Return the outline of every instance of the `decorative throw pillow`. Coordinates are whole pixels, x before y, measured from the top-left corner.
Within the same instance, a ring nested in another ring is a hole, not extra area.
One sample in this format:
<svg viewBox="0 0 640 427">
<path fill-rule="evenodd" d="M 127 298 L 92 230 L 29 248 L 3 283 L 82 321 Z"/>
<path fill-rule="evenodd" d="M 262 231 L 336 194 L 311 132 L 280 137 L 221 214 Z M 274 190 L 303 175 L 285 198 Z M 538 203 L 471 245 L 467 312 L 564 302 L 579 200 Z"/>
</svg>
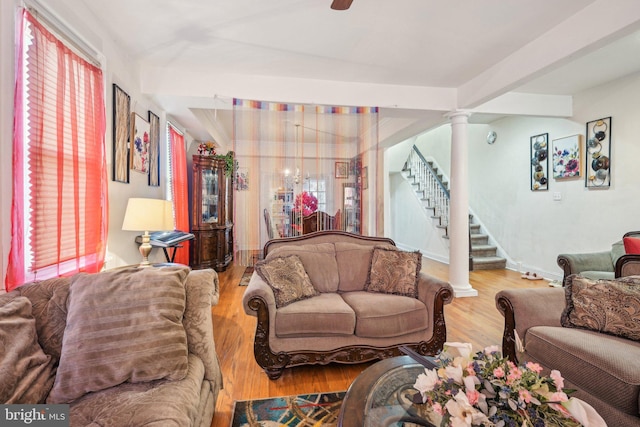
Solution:
<svg viewBox="0 0 640 427">
<path fill-rule="evenodd" d="M 587 329 L 627 338 L 636 341 L 640 341 L 640 276 L 632 276 L 611 280 L 593 280 L 577 275 L 572 275 L 567 278 L 565 289 L 566 307 L 561 316 L 561 326 Z"/>
<path fill-rule="evenodd" d="M 391 244 L 378 245 L 374 244 L 370 245 L 350 242 L 335 242 L 335 249 L 339 280 L 338 292 L 342 292 L 363 291 L 367 282 L 371 265 L 372 254 L 375 247 L 383 247 L 396 248 Z"/>
<path fill-rule="evenodd" d="M 53 379 L 53 366 L 50 362 L 51 356 L 45 354 L 40 345 L 37 338 L 35 319 L 32 315 L 32 306 L 30 301 L 27 297 L 18 296 L 0 306 L 0 403 L 10 404 L 42 403 L 50 389 Z"/>
<path fill-rule="evenodd" d="M 624 237 L 623 242 L 626 254 L 640 254 L 640 238 L 628 237 Z"/>
<path fill-rule="evenodd" d="M 300 259 L 315 289 L 321 292 L 337 292 L 339 280 L 335 248 L 333 243 L 318 243 L 316 244 L 294 245 L 287 245 L 278 247 L 267 255 L 266 260 L 276 257 L 291 255 L 297 255 Z"/>
<path fill-rule="evenodd" d="M 258 262 L 255 267 L 256 271 L 260 276 L 273 290 L 277 309 L 283 307 L 294 302 L 313 297 L 320 294 L 313 286 L 298 255 L 287 255 L 289 256 L 276 257 L 263 261 Z"/>
<path fill-rule="evenodd" d="M 420 251 L 411 252 L 403 251 L 394 248 L 386 247 L 376 247 L 373 251 L 368 279 L 365 287 L 365 291 L 401 295 L 417 298 L 418 294 L 417 288 L 418 276 L 421 268 L 422 256 Z"/>
<path fill-rule="evenodd" d="M 188 355 L 186 334 L 182 323 L 185 307 L 185 283 L 189 267 L 127 268 L 93 274 L 76 274 L 71 281 L 68 302 L 68 312 L 62 347 L 62 352 L 53 388 L 47 399 L 47 403 L 68 403 L 90 392 L 106 389 L 125 382 L 136 383 L 160 379 L 179 380 L 186 376 Z"/>
</svg>

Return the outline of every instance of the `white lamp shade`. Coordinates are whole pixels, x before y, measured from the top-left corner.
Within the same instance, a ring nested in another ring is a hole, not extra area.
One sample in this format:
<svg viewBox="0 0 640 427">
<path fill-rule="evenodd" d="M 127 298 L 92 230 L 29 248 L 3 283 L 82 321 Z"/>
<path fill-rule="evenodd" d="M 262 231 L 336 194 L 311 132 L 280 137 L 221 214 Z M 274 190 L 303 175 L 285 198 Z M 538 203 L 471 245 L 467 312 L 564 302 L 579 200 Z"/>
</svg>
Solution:
<svg viewBox="0 0 640 427">
<path fill-rule="evenodd" d="M 142 198 L 129 198 L 122 227 L 122 230 L 135 231 L 165 231 L 174 229 L 172 203 L 167 200 Z"/>
</svg>

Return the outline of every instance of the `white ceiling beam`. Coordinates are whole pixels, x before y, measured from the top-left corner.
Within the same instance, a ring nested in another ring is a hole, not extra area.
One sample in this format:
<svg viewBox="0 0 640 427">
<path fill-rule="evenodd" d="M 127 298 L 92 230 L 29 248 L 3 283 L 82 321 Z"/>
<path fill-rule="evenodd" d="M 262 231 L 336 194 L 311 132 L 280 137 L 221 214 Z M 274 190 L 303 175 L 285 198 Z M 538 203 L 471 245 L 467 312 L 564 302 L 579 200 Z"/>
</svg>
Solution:
<svg viewBox="0 0 640 427">
<path fill-rule="evenodd" d="M 483 113 L 503 115 L 518 115 L 548 117 L 562 117 L 564 118 L 573 116 L 573 105 L 572 96 L 535 94 L 525 93 L 510 92 L 497 97 L 473 109 L 473 113 Z"/>
<path fill-rule="evenodd" d="M 233 74 L 187 71 L 183 68 L 164 68 L 149 66 L 143 66 L 142 92 L 157 96 L 172 95 L 210 99 L 213 104 L 214 96 L 231 98 L 233 96 L 238 98 L 291 103 L 327 105 L 370 106 L 424 110 L 451 111 L 456 108 L 456 89 L 450 88 L 424 87 L 337 81 L 310 79 Z"/>
<path fill-rule="evenodd" d="M 597 0 L 592 3 L 537 39 L 531 42 L 460 87 L 458 93 L 458 106 L 462 109 L 472 109 L 523 84 L 579 57 L 595 50 L 620 37 L 627 35 L 640 28 L 640 2 L 636 0 Z"/>
</svg>

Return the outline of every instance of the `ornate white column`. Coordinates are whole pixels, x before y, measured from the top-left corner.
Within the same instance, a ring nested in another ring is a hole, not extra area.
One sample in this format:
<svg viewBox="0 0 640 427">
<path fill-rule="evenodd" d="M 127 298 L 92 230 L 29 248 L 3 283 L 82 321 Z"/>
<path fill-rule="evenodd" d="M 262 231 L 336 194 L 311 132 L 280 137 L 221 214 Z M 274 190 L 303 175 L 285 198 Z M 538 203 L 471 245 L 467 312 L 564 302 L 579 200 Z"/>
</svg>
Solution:
<svg viewBox="0 0 640 427">
<path fill-rule="evenodd" d="M 449 281 L 453 288 L 455 297 L 477 296 L 478 292 L 469 284 L 469 236 L 468 147 L 467 126 L 470 113 L 466 112 L 454 112 L 447 115 L 451 122 L 451 161 L 450 184 L 450 216 L 448 228 L 450 243 Z"/>
</svg>

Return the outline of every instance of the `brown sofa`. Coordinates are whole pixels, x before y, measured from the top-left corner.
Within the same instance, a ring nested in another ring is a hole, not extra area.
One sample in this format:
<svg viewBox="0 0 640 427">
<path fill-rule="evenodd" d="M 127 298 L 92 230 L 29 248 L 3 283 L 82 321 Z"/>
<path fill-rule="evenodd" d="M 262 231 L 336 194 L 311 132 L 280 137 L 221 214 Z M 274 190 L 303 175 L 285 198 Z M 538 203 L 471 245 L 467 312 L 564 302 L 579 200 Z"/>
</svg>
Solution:
<svg viewBox="0 0 640 427">
<path fill-rule="evenodd" d="M 189 267 L 174 265 L 160 268 L 120 268 L 96 274 L 78 274 L 70 278 L 52 279 L 24 285 L 9 293 L 0 295 L 0 340 L 7 348 L 0 350 L 0 403 L 69 403 L 70 426 L 210 426 L 222 379 L 214 344 L 211 308 L 218 300 L 218 278 L 213 270 L 190 271 Z"/>
<path fill-rule="evenodd" d="M 562 317 L 571 298 L 566 296 L 564 288 L 503 289 L 496 296 L 496 306 L 505 318 L 503 338 L 503 353 L 515 362 L 534 361 L 549 369 L 559 370 L 565 379 L 565 388 L 577 390 L 573 395 L 592 405 L 610 426 L 640 426 L 640 342 L 597 330 L 574 326 L 561 326 L 569 317 Z M 589 321 L 602 316 L 607 311 L 595 306 L 591 307 L 598 313 L 596 317 L 584 316 Z M 515 331 L 524 344 L 524 352 L 518 352 Z M 575 278 L 580 276 L 571 275 L 566 282 L 571 287 Z M 611 286 L 602 279 L 599 286 Z M 626 308 L 633 310 L 635 305 L 629 303 Z M 636 311 L 640 301 L 635 302 Z"/>
<path fill-rule="evenodd" d="M 271 379 L 278 379 L 286 367 L 309 364 L 358 363 L 400 355 L 399 345 L 405 345 L 425 355 L 434 355 L 441 349 L 446 339 L 446 329 L 443 306 L 453 300 L 451 285 L 421 272 L 417 273 L 417 297 L 364 291 L 372 261 L 373 248 L 384 246 L 396 249 L 392 239 L 361 236 L 341 231 L 332 230 L 316 232 L 294 238 L 270 240 L 264 247 L 265 261 L 297 253 L 318 295 L 277 308 L 273 290 L 258 273 L 254 272 L 243 298 L 244 312 L 257 317 L 254 347 L 255 359 Z"/>
</svg>

